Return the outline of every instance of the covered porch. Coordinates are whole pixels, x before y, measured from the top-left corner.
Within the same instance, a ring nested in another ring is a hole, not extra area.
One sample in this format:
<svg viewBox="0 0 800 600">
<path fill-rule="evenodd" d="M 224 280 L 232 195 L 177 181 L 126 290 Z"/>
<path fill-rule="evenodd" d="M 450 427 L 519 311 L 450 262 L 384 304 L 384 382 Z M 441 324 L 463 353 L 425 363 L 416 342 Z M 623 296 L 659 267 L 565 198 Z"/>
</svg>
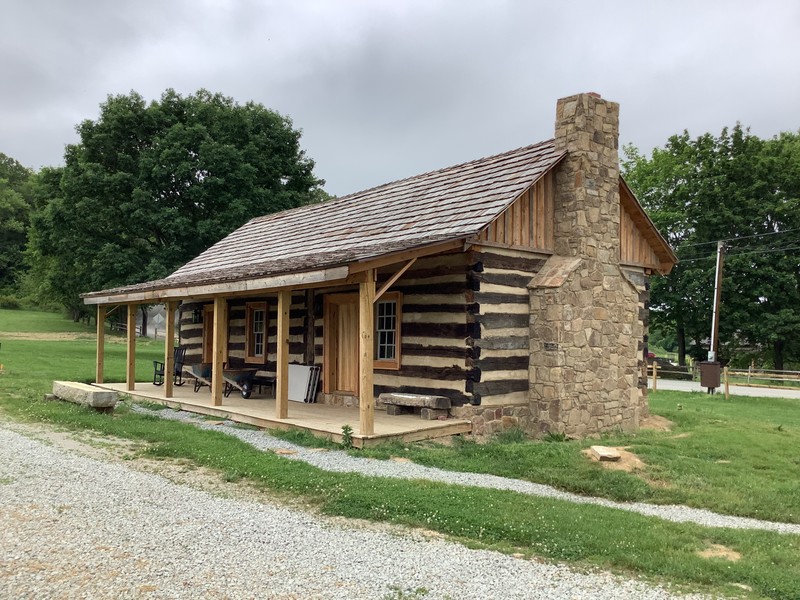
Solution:
<svg viewBox="0 0 800 600">
<path fill-rule="evenodd" d="M 257 396 L 244 400 L 240 394 L 234 393 L 215 405 L 207 387 L 194 394 L 191 383 L 174 388 L 171 396 L 166 398 L 164 386 L 156 386 L 151 383 L 137 382 L 134 390 L 128 390 L 126 383 L 110 383 L 94 384 L 103 388 L 127 394 L 136 399 L 159 403 L 172 408 L 247 424 L 267 429 L 299 429 L 338 442 L 342 442 L 342 427 L 349 424 L 353 429 L 353 445 L 358 448 L 366 447 L 391 440 L 410 442 L 467 433 L 472 429 L 469 421 L 456 419 L 426 421 L 415 415 L 403 415 L 391 416 L 381 409 L 374 412 L 374 430 L 372 434 L 364 434 L 358 431 L 359 408 L 310 403 L 291 402 L 289 414 L 286 418 L 276 418 L 276 399 Z"/>
<path fill-rule="evenodd" d="M 376 345 L 374 339 L 376 304 L 418 258 L 463 249 L 463 241 L 456 240 L 352 262 L 344 266 L 232 281 L 206 281 L 183 285 L 167 280 L 84 295 L 85 303 L 97 305 L 97 342 L 96 385 L 123 392 L 135 397 L 163 403 L 169 406 L 267 428 L 303 429 L 334 439 L 341 439 L 343 425 L 352 427 L 354 445 L 360 447 L 380 440 L 399 439 L 410 441 L 470 432 L 471 422 L 454 419 L 428 421 L 412 416 L 390 415 L 375 408 L 374 378 Z M 229 315 L 233 305 L 260 304 L 267 293 L 275 310 L 271 339 L 272 348 L 268 351 L 265 336 L 261 349 L 264 357 L 270 356 L 270 376 L 275 375 L 275 398 L 242 398 L 236 394 L 224 398 L 224 371 L 230 368 L 231 326 Z M 355 398 L 358 406 L 346 407 L 289 401 L 289 363 L 298 352 L 289 338 L 296 335 L 297 324 L 290 331 L 290 319 L 299 317 L 292 303 L 293 293 L 324 293 L 325 306 L 347 296 L 352 305 L 339 317 L 335 308 L 325 308 L 325 320 L 335 314 L 339 327 L 324 327 L 325 340 L 315 346 L 314 303 L 306 303 L 301 318 L 305 319 L 302 329 L 308 336 L 303 345 L 312 352 L 306 362 L 322 359 L 323 393 L 336 395 L 342 389 Z M 177 307 L 182 304 L 203 304 L 203 361 L 210 373 L 210 386 L 198 393 L 173 385 L 174 351 Z M 140 304 L 164 303 L 166 310 L 163 387 L 141 382 L 150 374 L 136 373 L 136 348 L 135 317 Z M 127 322 L 127 380 L 122 384 L 104 384 L 104 323 L 113 310 L 122 312 Z M 377 285 L 378 269 L 382 269 L 381 285 Z"/>
</svg>

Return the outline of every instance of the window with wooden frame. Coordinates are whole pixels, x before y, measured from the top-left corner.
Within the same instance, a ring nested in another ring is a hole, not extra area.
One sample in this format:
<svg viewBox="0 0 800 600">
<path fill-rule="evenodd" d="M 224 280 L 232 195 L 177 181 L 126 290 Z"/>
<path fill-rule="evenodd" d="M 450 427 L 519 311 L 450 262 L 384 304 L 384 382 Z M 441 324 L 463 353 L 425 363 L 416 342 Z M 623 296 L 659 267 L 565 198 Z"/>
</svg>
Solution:
<svg viewBox="0 0 800 600">
<path fill-rule="evenodd" d="M 250 363 L 264 364 L 266 362 L 267 348 L 267 302 L 247 302 L 246 307 L 245 350 L 245 362 Z"/>
<path fill-rule="evenodd" d="M 390 292 L 383 295 L 375 304 L 375 346 L 374 369 L 400 369 L 400 335 L 402 296 L 400 292 Z"/>
</svg>

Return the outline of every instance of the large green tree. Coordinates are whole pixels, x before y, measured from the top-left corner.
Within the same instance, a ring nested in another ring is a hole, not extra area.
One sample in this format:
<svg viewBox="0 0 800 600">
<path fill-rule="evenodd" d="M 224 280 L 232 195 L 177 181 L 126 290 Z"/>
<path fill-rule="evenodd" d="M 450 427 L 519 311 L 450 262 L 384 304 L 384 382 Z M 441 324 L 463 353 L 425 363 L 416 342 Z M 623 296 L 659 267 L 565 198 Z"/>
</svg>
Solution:
<svg viewBox="0 0 800 600">
<path fill-rule="evenodd" d="M 720 328 L 721 353 L 729 358 L 743 345 L 766 351 L 776 368 L 782 368 L 787 357 L 798 358 L 795 341 L 800 335 L 800 259 L 796 247 L 800 245 L 800 136 L 789 133 L 764 141 L 739 125 L 716 136 L 707 133 L 692 140 L 687 132 L 670 138 L 664 148 L 656 148 L 648 158 L 631 146 L 626 147 L 623 174 L 655 222 L 676 249 L 680 260 L 668 277 L 654 279 L 651 293 L 653 326 L 676 334 L 681 363 L 686 352 L 704 359 L 710 334 L 716 240 L 727 240 Z"/>
<path fill-rule="evenodd" d="M 31 208 L 31 179 L 34 173 L 13 159 L 0 152 L 0 290 L 12 288 L 24 265 L 23 255 L 27 240 L 27 233 Z"/>
<path fill-rule="evenodd" d="M 64 167 L 44 173 L 39 188 L 44 204 L 34 217 L 30 255 L 44 283 L 75 315 L 80 309 L 77 293 L 163 277 L 253 217 L 302 205 L 320 199 L 322 181 L 313 175 L 314 162 L 300 149 L 300 132 L 293 128 L 290 119 L 253 102 L 241 105 L 224 96 L 203 91 L 185 97 L 169 89 L 158 100 L 148 103 L 137 93 L 110 97 L 101 106 L 100 119 L 83 121 L 77 128 L 81 142 L 66 147 Z"/>
</svg>

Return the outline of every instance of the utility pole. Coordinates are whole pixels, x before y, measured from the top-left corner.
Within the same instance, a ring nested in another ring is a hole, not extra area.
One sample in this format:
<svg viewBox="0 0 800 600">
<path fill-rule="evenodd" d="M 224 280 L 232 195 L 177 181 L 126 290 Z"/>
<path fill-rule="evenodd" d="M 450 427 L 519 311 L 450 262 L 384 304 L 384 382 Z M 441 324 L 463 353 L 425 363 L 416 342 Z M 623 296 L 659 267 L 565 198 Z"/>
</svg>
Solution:
<svg viewBox="0 0 800 600">
<path fill-rule="evenodd" d="M 716 272 L 715 281 L 714 299 L 712 317 L 712 323 L 711 340 L 708 355 L 708 362 L 716 362 L 719 340 L 719 317 L 722 289 L 722 273 L 724 258 L 725 246 L 723 241 L 718 241 L 717 246 Z"/>
</svg>

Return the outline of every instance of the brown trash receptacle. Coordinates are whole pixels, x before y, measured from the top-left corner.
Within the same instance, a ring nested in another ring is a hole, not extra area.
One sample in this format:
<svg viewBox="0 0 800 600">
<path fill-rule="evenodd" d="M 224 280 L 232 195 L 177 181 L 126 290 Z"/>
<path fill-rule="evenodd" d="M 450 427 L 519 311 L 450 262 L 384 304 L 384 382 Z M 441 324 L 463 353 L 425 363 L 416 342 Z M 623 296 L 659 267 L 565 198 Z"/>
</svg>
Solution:
<svg viewBox="0 0 800 600">
<path fill-rule="evenodd" d="M 721 371 L 721 362 L 700 362 L 699 365 L 700 371 L 701 387 L 710 388 L 708 389 L 720 387 Z"/>
</svg>

